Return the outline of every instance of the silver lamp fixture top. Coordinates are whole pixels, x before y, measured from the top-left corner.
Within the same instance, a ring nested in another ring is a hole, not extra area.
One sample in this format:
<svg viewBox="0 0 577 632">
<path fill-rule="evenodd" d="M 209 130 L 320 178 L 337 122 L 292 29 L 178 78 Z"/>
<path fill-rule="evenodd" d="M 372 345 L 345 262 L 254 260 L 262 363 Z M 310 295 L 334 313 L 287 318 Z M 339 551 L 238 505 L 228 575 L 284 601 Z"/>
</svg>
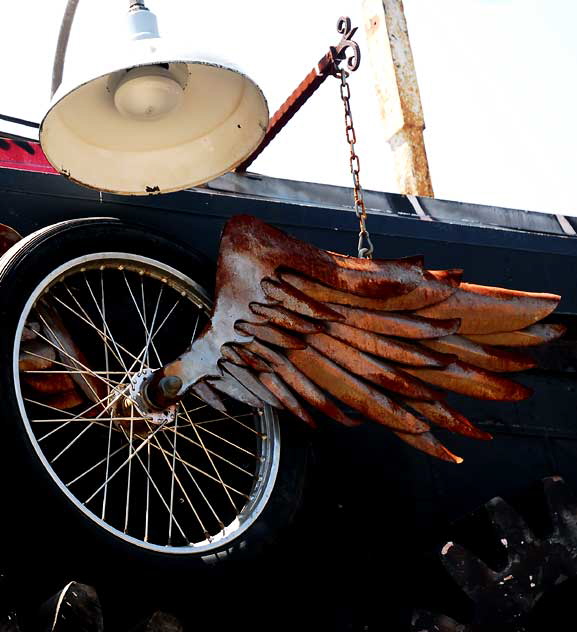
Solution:
<svg viewBox="0 0 577 632">
<path fill-rule="evenodd" d="M 76 77 L 67 78 L 56 90 L 40 128 L 40 141 L 47 158 L 57 170 L 78 183 L 103 191 L 129 195 L 172 192 L 204 183 L 235 168 L 260 145 L 268 124 L 268 107 L 262 91 L 247 75 L 229 62 L 195 52 L 182 52 L 158 36 L 156 16 L 141 2 L 131 1 L 128 17 L 131 40 L 113 61 L 97 62 L 90 70 L 83 66 Z"/>
</svg>

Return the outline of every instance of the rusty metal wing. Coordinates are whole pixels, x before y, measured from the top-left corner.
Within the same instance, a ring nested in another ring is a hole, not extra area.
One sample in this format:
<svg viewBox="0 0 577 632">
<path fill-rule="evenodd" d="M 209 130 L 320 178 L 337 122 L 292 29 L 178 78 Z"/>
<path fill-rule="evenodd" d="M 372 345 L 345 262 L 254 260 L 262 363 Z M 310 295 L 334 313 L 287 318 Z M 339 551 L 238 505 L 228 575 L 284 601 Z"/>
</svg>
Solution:
<svg viewBox="0 0 577 632">
<path fill-rule="evenodd" d="M 479 399 L 513 401 L 525 399 L 531 394 L 528 388 L 502 375 L 534 367 L 533 359 L 521 349 L 558 338 L 565 331 L 561 324 L 537 324 L 557 307 L 559 295 L 525 292 L 461 283 L 461 270 L 426 270 L 420 257 L 395 260 L 360 259 L 317 249 L 249 216 L 236 216 L 227 223 L 222 236 L 217 272 L 216 299 L 211 322 L 185 355 L 164 368 L 164 375 L 178 375 L 197 395 L 214 407 L 224 410 L 220 392 L 254 406 L 269 405 L 289 411 L 313 427 L 315 408 L 344 425 L 359 424 L 358 419 L 368 419 L 392 429 L 404 442 L 442 459 L 459 462 L 429 431 L 432 424 L 470 437 L 490 438 L 445 402 L 447 390 Z"/>
</svg>

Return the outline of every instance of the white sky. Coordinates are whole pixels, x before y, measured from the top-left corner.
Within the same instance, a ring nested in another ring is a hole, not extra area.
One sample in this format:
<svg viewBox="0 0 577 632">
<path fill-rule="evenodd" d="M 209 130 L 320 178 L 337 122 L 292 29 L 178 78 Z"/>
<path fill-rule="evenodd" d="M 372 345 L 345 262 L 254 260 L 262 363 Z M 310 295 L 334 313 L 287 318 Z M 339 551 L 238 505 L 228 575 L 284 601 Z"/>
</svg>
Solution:
<svg viewBox="0 0 577 632">
<path fill-rule="evenodd" d="M 577 37 L 577 2 L 573 0 L 404 0 L 427 126 L 425 135 L 435 195 L 440 198 L 577 215 L 575 150 L 577 146 Z M 337 17 L 347 13 L 360 28 L 357 39 L 366 52 L 359 0 L 221 1 L 147 0 L 147 6 L 157 14 L 161 34 L 195 47 L 207 47 L 243 66 L 264 88 L 272 114 L 332 43 L 339 41 L 335 28 Z M 39 121 L 48 103 L 52 57 L 65 0 L 0 0 L 3 21 L 0 41 L 1 113 Z M 351 186 L 337 80 L 329 80 L 250 169 L 272 176 Z M 390 152 L 382 132 L 367 54 L 359 69 L 351 78 L 352 104 L 365 189 L 397 191 Z M 68 55 L 70 66 L 85 63 L 106 53 L 122 37 L 127 0 L 82 0 L 79 7 Z"/>
</svg>

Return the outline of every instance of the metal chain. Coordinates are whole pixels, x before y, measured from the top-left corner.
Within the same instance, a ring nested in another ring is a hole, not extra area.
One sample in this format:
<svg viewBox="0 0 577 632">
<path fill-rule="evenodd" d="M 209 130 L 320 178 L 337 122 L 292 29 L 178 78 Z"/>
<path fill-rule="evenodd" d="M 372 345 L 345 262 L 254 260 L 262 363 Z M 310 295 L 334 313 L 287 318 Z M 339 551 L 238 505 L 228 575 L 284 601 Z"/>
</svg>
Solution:
<svg viewBox="0 0 577 632">
<path fill-rule="evenodd" d="M 355 212 L 359 221 L 358 258 L 371 258 L 374 250 L 372 242 L 368 231 L 366 227 L 366 220 L 367 216 L 360 179 L 360 160 L 355 150 L 356 136 L 350 105 L 350 87 L 347 81 L 349 74 L 346 70 L 338 69 L 335 75 L 341 80 L 340 89 L 341 98 L 343 102 L 345 113 L 345 124 L 346 138 L 350 148 L 350 168 L 353 179 L 354 202 Z"/>
</svg>

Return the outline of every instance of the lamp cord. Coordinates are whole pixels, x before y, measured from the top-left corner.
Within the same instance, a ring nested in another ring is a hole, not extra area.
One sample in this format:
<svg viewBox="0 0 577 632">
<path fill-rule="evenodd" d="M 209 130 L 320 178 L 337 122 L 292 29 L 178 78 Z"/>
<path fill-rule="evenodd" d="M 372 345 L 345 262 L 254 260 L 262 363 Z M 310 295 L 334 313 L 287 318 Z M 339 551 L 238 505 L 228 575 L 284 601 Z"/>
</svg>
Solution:
<svg viewBox="0 0 577 632">
<path fill-rule="evenodd" d="M 60 27 L 53 65 L 51 91 L 51 97 L 55 94 L 62 82 L 65 59 L 71 30 L 79 0 L 68 0 L 64 13 Z M 143 0 L 129 0 L 129 10 L 138 9 L 143 10 L 147 10 Z"/>
<path fill-rule="evenodd" d="M 62 81 L 66 52 L 72 25 L 79 0 L 68 0 L 62 20 L 59 33 L 55 54 L 53 64 L 51 91 L 51 97 L 55 94 Z"/>
</svg>

